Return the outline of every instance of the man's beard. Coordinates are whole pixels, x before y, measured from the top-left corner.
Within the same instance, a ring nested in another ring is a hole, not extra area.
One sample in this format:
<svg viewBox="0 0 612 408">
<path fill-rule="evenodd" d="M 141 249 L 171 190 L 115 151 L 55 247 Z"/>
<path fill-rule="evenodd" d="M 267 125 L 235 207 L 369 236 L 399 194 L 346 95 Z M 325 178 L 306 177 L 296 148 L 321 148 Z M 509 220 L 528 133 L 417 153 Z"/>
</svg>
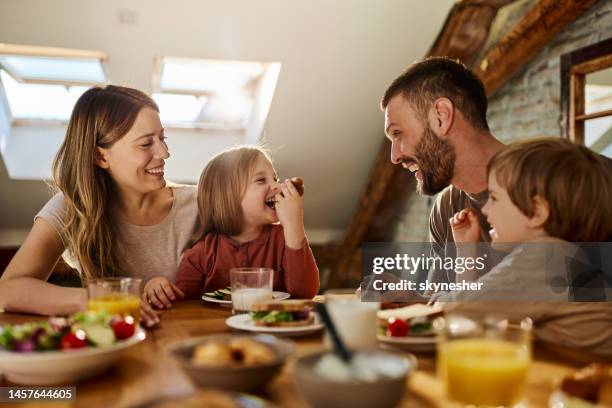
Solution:
<svg viewBox="0 0 612 408">
<path fill-rule="evenodd" d="M 427 123 L 420 141 L 415 150 L 415 158 L 418 164 L 422 180 L 417 180 L 417 190 L 420 194 L 431 195 L 437 194 L 450 184 L 453 176 L 455 160 L 456 156 L 454 148 L 448 141 L 438 137 Z"/>
</svg>

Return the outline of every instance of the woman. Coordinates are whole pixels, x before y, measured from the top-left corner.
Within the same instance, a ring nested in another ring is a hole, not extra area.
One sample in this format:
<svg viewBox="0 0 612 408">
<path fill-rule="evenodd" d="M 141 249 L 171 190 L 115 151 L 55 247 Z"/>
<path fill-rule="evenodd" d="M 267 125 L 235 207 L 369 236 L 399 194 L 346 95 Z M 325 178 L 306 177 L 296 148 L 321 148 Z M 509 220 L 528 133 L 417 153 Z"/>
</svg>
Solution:
<svg viewBox="0 0 612 408">
<path fill-rule="evenodd" d="M 182 293 L 172 285 L 181 255 L 195 229 L 197 210 L 194 186 L 167 185 L 164 176 L 164 162 L 169 156 L 157 105 L 149 96 L 135 89 L 110 85 L 88 89 L 76 103 L 69 122 L 65 139 L 53 163 L 53 183 L 59 191 L 36 216 L 32 229 L 0 279 L 0 309 L 41 314 L 69 314 L 87 308 L 86 289 L 59 287 L 46 282 L 62 253 L 68 263 L 78 270 L 84 282 L 98 277 L 129 276 L 146 279 L 161 275 L 163 293 L 150 293 L 145 299 L 163 307 L 158 299 L 181 297 Z M 160 317 L 144 301 L 142 307 L 143 322 L 148 326 L 156 324 Z"/>
</svg>

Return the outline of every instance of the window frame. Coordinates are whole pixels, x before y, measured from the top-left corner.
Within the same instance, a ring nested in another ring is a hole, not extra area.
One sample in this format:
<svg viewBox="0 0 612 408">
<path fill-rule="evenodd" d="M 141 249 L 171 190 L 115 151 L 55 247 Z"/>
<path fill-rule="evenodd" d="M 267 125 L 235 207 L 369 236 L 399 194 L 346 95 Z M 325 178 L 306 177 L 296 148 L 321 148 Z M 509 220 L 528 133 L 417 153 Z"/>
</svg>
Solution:
<svg viewBox="0 0 612 408">
<path fill-rule="evenodd" d="M 612 109 L 585 114 L 585 95 L 586 75 L 601 70 L 612 67 L 612 37 L 586 47 L 562 55 L 560 67 L 561 71 L 561 136 L 577 143 L 584 145 L 584 125 L 587 120 L 610 116 L 612 116 Z"/>
</svg>

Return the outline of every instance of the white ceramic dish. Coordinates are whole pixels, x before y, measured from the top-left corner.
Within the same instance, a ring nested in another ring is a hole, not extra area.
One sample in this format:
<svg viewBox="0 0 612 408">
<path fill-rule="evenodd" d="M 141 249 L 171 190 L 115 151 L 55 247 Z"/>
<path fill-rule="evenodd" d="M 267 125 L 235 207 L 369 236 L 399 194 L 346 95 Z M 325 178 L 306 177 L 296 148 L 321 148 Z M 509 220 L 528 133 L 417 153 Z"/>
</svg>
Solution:
<svg viewBox="0 0 612 408">
<path fill-rule="evenodd" d="M 556 388 L 551 394 L 549 398 L 549 407 L 552 408 L 606 408 L 602 405 L 597 405 L 579 398 L 570 396 L 561 390 Z"/>
<path fill-rule="evenodd" d="M 0 351 L 0 373 L 4 374 L 9 381 L 20 384 L 37 385 L 70 384 L 100 374 L 116 362 L 124 350 L 137 344 L 146 338 L 145 331 L 139 327 L 135 334 L 129 339 L 121 341 L 109 347 L 88 347 L 83 349 L 50 351 L 23 353 Z"/>
<path fill-rule="evenodd" d="M 226 320 L 226 324 L 231 328 L 246 331 L 261 333 L 273 334 L 287 336 L 295 336 L 309 334 L 316 332 L 322 329 L 324 326 L 317 314 L 314 315 L 315 319 L 314 323 L 306 326 L 290 327 L 278 327 L 256 326 L 249 314 L 238 314 L 230 317 Z"/>
<path fill-rule="evenodd" d="M 222 305 L 226 305 L 231 307 L 233 301 L 229 300 L 223 300 L 203 295 L 202 300 L 213 303 L 216 303 Z M 284 300 L 290 298 L 290 294 L 286 292 L 277 291 L 273 291 L 273 299 L 276 300 Z"/>
<path fill-rule="evenodd" d="M 377 340 L 385 345 L 417 352 L 434 351 L 436 348 L 436 336 L 417 336 L 393 337 L 379 334 L 377 336 Z"/>
</svg>

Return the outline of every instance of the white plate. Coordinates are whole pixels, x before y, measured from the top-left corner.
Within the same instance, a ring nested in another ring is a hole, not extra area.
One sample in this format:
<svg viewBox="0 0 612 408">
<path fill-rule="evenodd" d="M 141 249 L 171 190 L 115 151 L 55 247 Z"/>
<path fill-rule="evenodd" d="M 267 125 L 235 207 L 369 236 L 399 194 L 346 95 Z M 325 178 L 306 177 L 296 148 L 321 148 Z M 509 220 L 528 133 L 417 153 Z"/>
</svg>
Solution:
<svg viewBox="0 0 612 408">
<path fill-rule="evenodd" d="M 555 389 L 549 396 L 549 407 L 552 408 L 603 408 L 603 405 L 597 405 L 579 398 L 571 396 L 559 389 Z"/>
<path fill-rule="evenodd" d="M 403 349 L 414 351 L 434 351 L 436 347 L 436 336 L 414 336 L 398 337 L 394 337 L 378 334 L 377 336 L 377 340 L 387 345 L 396 347 L 400 347 Z"/>
<path fill-rule="evenodd" d="M 4 374 L 9 381 L 20 384 L 35 385 L 72 384 L 76 381 L 85 379 L 101 373 L 115 363 L 124 350 L 137 344 L 146 338 L 145 331 L 139 327 L 135 334 L 127 340 L 120 341 L 109 347 L 90 347 L 72 350 L 45 351 L 26 353 L 0 351 L 0 373 Z"/>
<path fill-rule="evenodd" d="M 249 314 L 238 314 L 230 317 L 226 320 L 226 324 L 231 328 L 248 331 L 255 332 L 281 335 L 286 336 L 293 336 L 309 334 L 321 330 L 324 326 L 317 314 L 313 314 L 315 318 L 314 323 L 306 326 L 290 327 L 278 327 L 256 326 Z"/>
<path fill-rule="evenodd" d="M 231 305 L 233 301 L 229 300 L 222 300 L 207 296 L 203 295 L 202 300 L 213 303 L 216 303 L 224 305 Z M 277 291 L 273 291 L 273 299 L 276 300 L 284 300 L 290 298 L 290 294 L 286 292 Z"/>
</svg>

